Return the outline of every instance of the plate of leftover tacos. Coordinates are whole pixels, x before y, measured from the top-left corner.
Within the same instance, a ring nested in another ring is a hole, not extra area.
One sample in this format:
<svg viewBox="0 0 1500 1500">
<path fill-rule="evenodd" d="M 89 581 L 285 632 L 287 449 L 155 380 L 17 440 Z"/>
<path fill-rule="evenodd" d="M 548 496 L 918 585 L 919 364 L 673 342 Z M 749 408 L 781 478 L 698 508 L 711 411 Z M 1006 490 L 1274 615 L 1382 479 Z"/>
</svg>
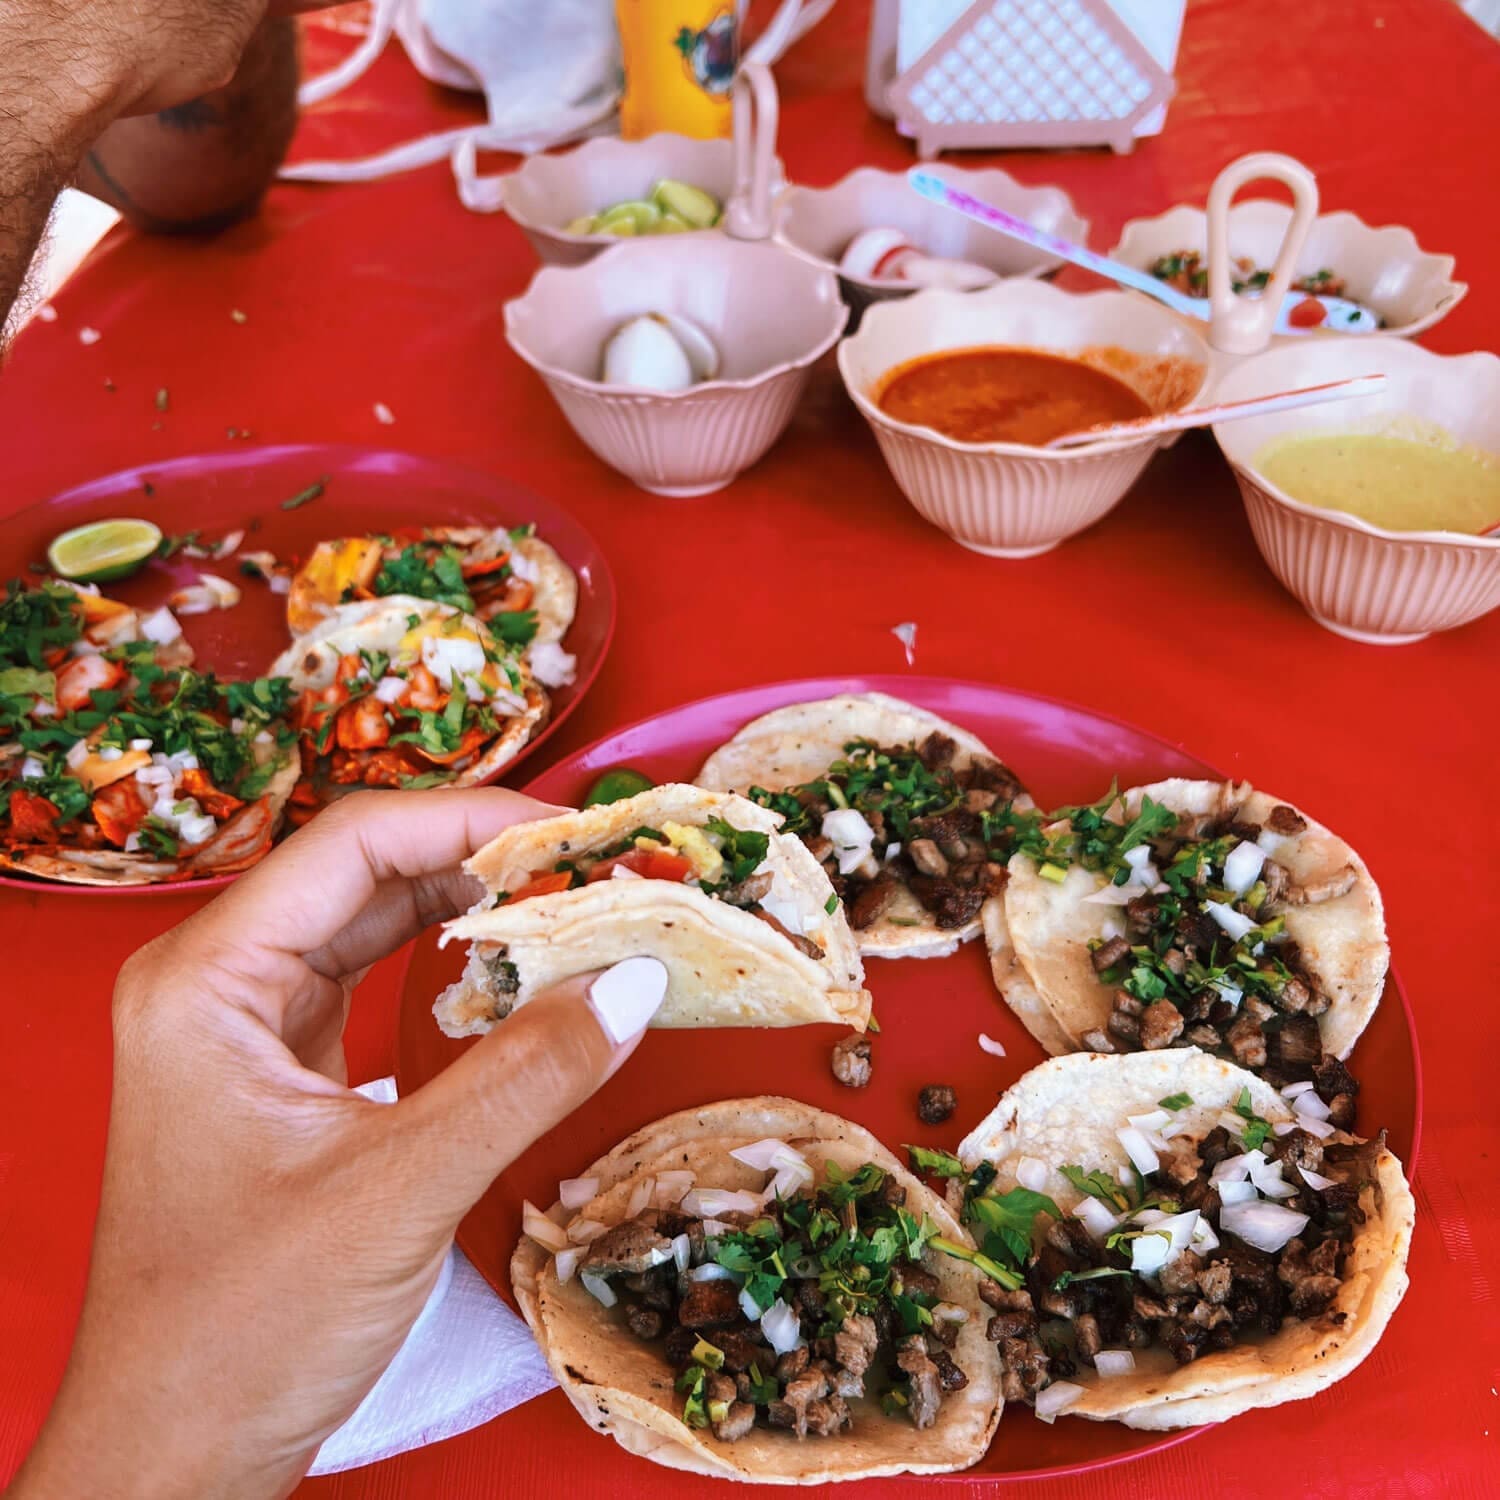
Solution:
<svg viewBox="0 0 1500 1500">
<path fill-rule="evenodd" d="M 531 1326 L 561 1388 L 531 1418 L 566 1443 L 583 1422 L 627 1453 L 678 1471 L 754 1483 L 813 1484 L 905 1473 L 966 1478 L 1079 1471 L 1173 1442 L 1241 1412 L 1310 1398 L 1353 1371 L 1374 1346 L 1405 1291 L 1421 1089 L 1408 1010 L 1391 966 L 1379 888 L 1355 846 L 1280 791 L 1227 778 L 1178 747 L 1081 707 L 983 684 L 910 676 L 789 682 L 704 699 L 635 724 L 558 763 L 527 789 L 573 811 L 506 832 L 469 862 L 485 893 L 471 911 L 415 945 L 399 1022 L 398 1085 L 415 1089 L 551 982 L 646 951 L 668 966 L 668 997 L 628 1067 L 499 1178 L 459 1229 L 459 1244 Z"/>
<path fill-rule="evenodd" d="M 276 840 L 351 790 L 481 785 L 513 770 L 578 703 L 601 666 L 613 631 L 615 603 L 611 573 L 590 536 L 561 508 L 495 477 L 435 460 L 358 448 L 297 446 L 197 456 L 115 474 L 15 516 L 0 552 L 0 881 L 143 891 L 226 879 L 260 859 Z M 124 516 L 160 539 L 146 558 L 79 577 L 59 573 L 56 537 Z"/>
</svg>

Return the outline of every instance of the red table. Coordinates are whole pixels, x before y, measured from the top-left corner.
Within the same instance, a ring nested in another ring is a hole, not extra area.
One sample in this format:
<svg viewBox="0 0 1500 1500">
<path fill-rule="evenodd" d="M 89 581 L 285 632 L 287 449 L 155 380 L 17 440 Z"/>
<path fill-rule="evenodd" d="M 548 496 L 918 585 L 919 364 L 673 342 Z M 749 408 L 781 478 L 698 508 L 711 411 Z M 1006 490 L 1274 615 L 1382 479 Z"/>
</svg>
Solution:
<svg viewBox="0 0 1500 1500">
<path fill-rule="evenodd" d="M 1363 648 L 1318 629 L 1274 581 L 1257 557 L 1231 481 L 1210 440 L 1194 435 L 1157 459 L 1125 504 L 1089 533 L 1032 562 L 1004 564 L 963 552 L 913 515 L 828 366 L 820 370 L 788 435 L 759 467 L 721 495 L 675 503 L 638 492 L 581 448 L 538 382 L 503 344 L 500 304 L 523 289 L 534 261 L 515 227 L 463 211 L 443 167 L 368 187 L 277 189 L 261 218 L 207 245 L 112 236 L 58 301 L 58 320 L 26 331 L 0 385 L 1 514 L 121 465 L 222 446 L 226 427 L 249 428 L 257 441 L 359 441 L 457 457 L 513 478 L 572 507 L 612 558 L 622 598 L 616 649 L 591 697 L 545 753 L 562 754 L 626 720 L 712 691 L 790 676 L 902 668 L 896 621 L 919 622 L 918 669 L 1050 692 L 1132 720 L 1289 797 L 1349 836 L 1384 886 L 1393 948 L 1422 1029 L 1427 1092 L 1410 1294 L 1379 1349 L 1353 1377 L 1315 1401 L 1245 1417 L 1161 1456 L 1036 1490 L 1057 1496 L 1497 1494 L 1500 1367 L 1495 1061 L 1500 1049 L 1493 938 L 1500 925 L 1494 806 L 1494 687 L 1500 616 L 1405 649 Z M 1006 157 L 1016 176 L 1065 185 L 1105 247 L 1126 218 L 1201 199 L 1219 166 L 1252 147 L 1291 151 L 1317 169 L 1328 207 L 1415 227 L 1425 246 L 1455 253 L 1473 292 L 1426 341 L 1446 352 L 1500 345 L 1493 148 L 1500 135 L 1500 49 L 1444 0 L 1389 0 L 1334 8 L 1287 0 L 1201 0 L 1190 7 L 1167 133 L 1123 159 L 1101 152 Z M 109 1091 L 108 990 L 121 958 L 200 899 L 188 894 L 145 900 L 0 892 L 4 1038 L 0 1062 L 0 1482 L 12 1473 L 39 1426 L 62 1368 L 85 1274 Z M 460 1439 L 298 1491 L 314 1498 L 617 1493 L 625 1471 L 634 1495 L 724 1493 L 638 1464 L 624 1470 L 552 1394 Z M 783 156 L 794 179 L 821 184 L 864 162 L 904 165 L 909 149 L 866 112 L 859 92 L 866 7 L 848 0 L 781 66 Z M 323 107 L 302 127 L 298 155 L 356 155 L 475 115 L 472 103 L 424 86 L 393 50 L 354 92 Z M 356 1079 L 390 1071 L 397 972 L 388 965 L 363 987 L 349 1041 Z M 716 618 L 671 577 L 711 574 L 732 617 Z M 308 67 L 326 67 L 350 42 L 325 26 L 309 33 Z M 916 1496 L 925 1487 L 888 1481 L 882 1493 Z M 396 425 L 378 425 L 373 403 L 389 405 Z"/>
</svg>

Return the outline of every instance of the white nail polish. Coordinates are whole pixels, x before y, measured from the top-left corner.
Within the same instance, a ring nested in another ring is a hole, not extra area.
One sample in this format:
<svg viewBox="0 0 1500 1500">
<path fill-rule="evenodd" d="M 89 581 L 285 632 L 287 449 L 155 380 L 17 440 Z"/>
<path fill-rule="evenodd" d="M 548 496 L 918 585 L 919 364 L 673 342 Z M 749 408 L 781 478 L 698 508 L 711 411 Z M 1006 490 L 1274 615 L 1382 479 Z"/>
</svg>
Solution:
<svg viewBox="0 0 1500 1500">
<path fill-rule="evenodd" d="M 666 967 L 656 958 L 640 956 L 623 960 L 601 974 L 589 988 L 589 1000 L 605 1031 L 617 1045 L 631 1039 L 644 1029 L 660 1007 L 666 995 L 669 977 Z"/>
</svg>

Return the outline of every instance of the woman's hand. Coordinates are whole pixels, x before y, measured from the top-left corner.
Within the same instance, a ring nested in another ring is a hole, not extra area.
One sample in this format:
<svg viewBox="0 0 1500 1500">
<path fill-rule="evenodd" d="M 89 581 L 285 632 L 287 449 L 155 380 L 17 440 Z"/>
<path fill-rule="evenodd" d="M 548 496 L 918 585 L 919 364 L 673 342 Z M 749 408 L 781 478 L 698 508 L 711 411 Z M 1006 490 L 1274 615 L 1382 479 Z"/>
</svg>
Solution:
<svg viewBox="0 0 1500 1500">
<path fill-rule="evenodd" d="M 480 891 L 459 863 L 504 827 L 554 810 L 511 792 L 359 793 L 334 806 L 190 920 L 149 944 L 124 965 L 116 985 L 114 1087 L 101 1204 L 88 1289 L 70 1364 L 51 1417 L 12 1494 L 17 1497 L 255 1497 L 285 1494 L 304 1473 L 322 1440 L 352 1412 L 395 1354 L 427 1298 L 458 1222 L 500 1170 L 602 1084 L 629 1054 L 665 994 L 667 972 L 655 959 L 637 958 L 544 995 L 521 1009 L 421 1090 L 389 1107 L 348 1091 L 341 1037 L 352 991 L 371 965 L 428 926 L 470 906 Z"/>
</svg>

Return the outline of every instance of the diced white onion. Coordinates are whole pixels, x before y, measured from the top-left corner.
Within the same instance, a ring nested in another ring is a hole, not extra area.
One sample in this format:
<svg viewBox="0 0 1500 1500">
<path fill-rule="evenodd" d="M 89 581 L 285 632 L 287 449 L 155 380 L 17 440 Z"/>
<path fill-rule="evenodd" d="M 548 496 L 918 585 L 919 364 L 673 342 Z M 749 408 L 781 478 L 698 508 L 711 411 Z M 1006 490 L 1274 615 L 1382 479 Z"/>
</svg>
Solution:
<svg viewBox="0 0 1500 1500">
<path fill-rule="evenodd" d="M 773 1169 L 773 1160 L 777 1152 L 789 1150 L 784 1141 L 774 1138 L 767 1138 L 730 1150 L 729 1155 L 734 1159 L 757 1171 L 765 1172 Z"/>
<path fill-rule="evenodd" d="M 1200 1215 L 1198 1221 L 1194 1226 L 1190 1242 L 1191 1248 L 1198 1254 L 1204 1254 L 1218 1247 L 1220 1242 L 1218 1237 L 1208 1220 Z"/>
<path fill-rule="evenodd" d="M 115 745 L 104 745 L 99 749 L 98 754 L 100 760 L 107 763 L 121 759 L 124 753 L 123 748 Z"/>
<path fill-rule="evenodd" d="M 1231 1110 L 1223 1110 L 1218 1114 L 1216 1123 L 1224 1128 L 1228 1133 L 1237 1138 L 1243 1135 L 1246 1120 L 1235 1112 Z"/>
<path fill-rule="evenodd" d="M 1305 1183 L 1316 1191 L 1322 1191 L 1334 1185 L 1334 1180 L 1308 1168 L 1303 1167 L 1298 1169 Z"/>
<path fill-rule="evenodd" d="M 186 845 L 191 847 L 205 843 L 213 836 L 217 829 L 217 824 L 211 816 L 203 813 L 182 815 L 178 820 L 177 829 L 180 840 Z"/>
<path fill-rule="evenodd" d="M 767 1341 L 778 1355 L 789 1352 L 796 1347 L 800 1339 L 800 1323 L 797 1313 L 779 1296 L 760 1318 L 760 1327 Z"/>
<path fill-rule="evenodd" d="M 211 555 L 216 561 L 230 556 L 237 551 L 243 541 L 245 534 L 243 528 L 228 532 L 212 550 Z"/>
<path fill-rule="evenodd" d="M 1301 1233 L 1309 1221 L 1309 1216 L 1289 1209 L 1277 1203 L 1260 1200 L 1227 1206 L 1221 1209 L 1219 1226 L 1222 1231 L 1236 1235 L 1249 1244 L 1268 1253 L 1274 1253 L 1282 1249 L 1290 1239 Z"/>
<path fill-rule="evenodd" d="M 1130 1241 L 1131 1253 L 1131 1269 L 1138 1274 L 1152 1274 L 1158 1271 L 1166 1264 L 1171 1246 L 1168 1238 L 1153 1231 L 1137 1236 Z"/>
<path fill-rule="evenodd" d="M 1312 1116 L 1301 1116 L 1297 1122 L 1297 1127 L 1321 1139 L 1325 1139 L 1336 1133 L 1335 1128 L 1331 1123 Z"/>
<path fill-rule="evenodd" d="M 873 830 L 860 812 L 852 808 L 838 808 L 827 813 L 822 822 L 820 832 L 834 844 L 840 875 L 851 874 L 870 857 L 874 836 Z"/>
<path fill-rule="evenodd" d="M 1266 857 L 1265 851 L 1254 842 L 1242 841 L 1225 858 L 1223 869 L 1225 886 L 1238 897 L 1255 886 Z"/>
<path fill-rule="evenodd" d="M 748 1322 L 754 1323 L 760 1319 L 764 1310 L 756 1303 L 747 1290 L 742 1288 L 739 1294 L 739 1305 Z"/>
<path fill-rule="evenodd" d="M 1216 1184 L 1227 1182 L 1244 1181 L 1249 1175 L 1251 1152 L 1225 1157 L 1213 1167 L 1210 1176 L 1210 1181 Z M 1264 1161 L 1263 1153 L 1254 1153 L 1260 1155 Z"/>
<path fill-rule="evenodd" d="M 520 580 L 533 583 L 539 582 L 541 578 L 540 566 L 531 558 L 518 550 L 512 550 L 507 555 L 507 564 L 512 575 Z"/>
<path fill-rule="evenodd" d="M 678 1271 L 682 1272 L 688 1270 L 691 1260 L 691 1240 L 688 1234 L 684 1232 L 673 1237 L 672 1244 L 673 1255 Z"/>
<path fill-rule="evenodd" d="M 1101 1200 L 1093 1197 L 1084 1197 L 1074 1208 L 1073 1213 L 1085 1226 L 1095 1239 L 1102 1240 L 1118 1226 L 1119 1218 Z"/>
<path fill-rule="evenodd" d="M 720 1236 L 732 1232 L 733 1226 L 712 1217 L 703 1219 L 702 1227 L 706 1236 Z"/>
<path fill-rule="evenodd" d="M 1078 1401 L 1085 1394 L 1084 1387 L 1066 1381 L 1054 1381 L 1037 1394 L 1034 1407 L 1037 1417 L 1048 1424 L 1052 1423 L 1056 1416 Z"/>
<path fill-rule="evenodd" d="M 124 846 L 124 852 L 129 853 L 139 852 L 142 846 L 140 833 L 137 831 L 128 834 Z"/>
<path fill-rule="evenodd" d="M 902 849 L 902 845 L 900 841 L 895 841 L 887 845 L 886 852 L 884 858 L 886 863 L 892 863 L 900 854 Z"/>
<path fill-rule="evenodd" d="M 689 1274 L 692 1281 L 699 1282 L 704 1282 L 716 1280 L 736 1280 L 734 1274 L 724 1267 L 713 1261 L 708 1261 L 692 1269 Z"/>
<path fill-rule="evenodd" d="M 1111 918 L 1106 918 L 1101 925 L 1101 936 L 1106 942 L 1124 936 L 1124 930 L 1118 922 Z"/>
<path fill-rule="evenodd" d="M 421 660 L 443 686 L 451 689 L 456 678 L 481 675 L 486 664 L 484 649 L 478 639 L 472 636 L 455 635 L 451 636 L 426 636 L 421 639 Z"/>
<path fill-rule="evenodd" d="M 20 770 L 20 779 L 25 780 L 39 780 L 45 776 L 45 766 L 41 759 L 34 755 L 28 753 L 23 759 Z"/>
<path fill-rule="evenodd" d="M 1288 1085 L 1280 1090 L 1283 1097 L 1289 1099 L 1293 1099 L 1306 1092 L 1315 1088 L 1314 1082 L 1310 1080 L 1303 1080 Z"/>
<path fill-rule="evenodd" d="M 1277 1161 L 1258 1168 L 1252 1163 L 1250 1174 L 1250 1180 L 1259 1193 L 1269 1198 L 1278 1199 L 1294 1196 L 1296 1189 L 1286 1182 L 1282 1174 L 1281 1162 Z"/>
<path fill-rule="evenodd" d="M 44 719 L 57 716 L 58 711 L 56 705 L 38 697 L 33 703 L 29 711 L 31 717 L 38 719 Z"/>
<path fill-rule="evenodd" d="M 1136 1168 L 1145 1176 L 1158 1170 L 1160 1163 L 1157 1154 L 1140 1130 L 1133 1127 L 1125 1127 L 1116 1132 L 1117 1138 Z"/>
<path fill-rule="evenodd" d="M 169 608 L 163 606 L 140 619 L 140 629 L 142 637 L 157 644 L 167 644 L 180 638 L 182 634 L 181 626 Z"/>
<path fill-rule="evenodd" d="M 622 864 L 616 864 L 611 866 L 609 874 L 609 879 L 636 880 L 645 878 L 641 873 Z"/>
<path fill-rule="evenodd" d="M 1201 1216 L 1198 1210 L 1190 1210 L 1176 1215 L 1163 1217 L 1154 1227 L 1157 1232 L 1164 1232 L 1170 1235 L 1170 1242 L 1167 1259 L 1170 1261 L 1180 1254 L 1188 1245 Z"/>
<path fill-rule="evenodd" d="M 288 574 L 278 573 L 272 573 L 268 580 L 268 586 L 270 593 L 278 595 L 286 595 L 290 593 L 291 585 L 291 578 Z"/>
<path fill-rule="evenodd" d="M 559 1184 L 559 1200 L 565 1209 L 575 1211 L 591 1201 L 598 1192 L 601 1179 L 597 1177 L 581 1177 L 562 1180 Z"/>
<path fill-rule="evenodd" d="M 1123 1164 L 1116 1169 L 1117 1180 L 1121 1185 L 1134 1186 L 1135 1178 L 1132 1169 L 1128 1164 Z"/>
<path fill-rule="evenodd" d="M 557 642 L 537 642 L 531 646 L 528 656 L 533 675 L 546 687 L 558 688 L 572 683 L 576 677 L 577 657 L 567 652 Z"/>
<path fill-rule="evenodd" d="M 1310 1117 L 1320 1120 L 1328 1120 L 1332 1114 L 1330 1108 L 1314 1091 L 1308 1090 L 1297 1096 L 1293 1102 L 1293 1108 L 1300 1121 Z"/>
<path fill-rule="evenodd" d="M 1223 1181 L 1217 1184 L 1217 1191 L 1222 1204 L 1230 1204 L 1251 1201 L 1258 1196 L 1255 1186 L 1250 1181 Z"/>
<path fill-rule="evenodd" d="M 737 1213 L 756 1214 L 762 1205 L 757 1195 L 750 1192 L 696 1187 L 686 1192 L 680 1204 L 685 1212 L 706 1219 L 725 1213 Z"/>
<path fill-rule="evenodd" d="M 1129 1350 L 1099 1350 L 1094 1357 L 1095 1370 L 1103 1378 L 1111 1378 L 1127 1375 L 1135 1370 L 1134 1354 Z"/>
<path fill-rule="evenodd" d="M 891 632 L 903 645 L 908 666 L 914 665 L 915 657 L 915 646 L 918 627 L 916 623 L 908 621 L 899 623 L 891 628 Z"/>
<path fill-rule="evenodd" d="M 382 703 L 388 705 L 395 704 L 405 694 L 408 685 L 404 679 L 393 676 L 384 676 L 377 683 L 373 691 L 373 696 Z"/>
<path fill-rule="evenodd" d="M 668 1171 L 657 1174 L 656 1185 L 656 1202 L 658 1207 L 674 1207 L 680 1203 L 684 1195 L 692 1186 L 695 1180 L 694 1173 L 687 1171 Z"/>
<path fill-rule="evenodd" d="M 1223 981 L 1214 981 L 1212 986 L 1218 993 L 1221 999 L 1228 1003 L 1237 1010 L 1243 998 L 1243 989 Z"/>
<path fill-rule="evenodd" d="M 1203 908 L 1233 942 L 1240 942 L 1256 925 L 1253 919 L 1218 901 L 1206 901 Z"/>
<path fill-rule="evenodd" d="M 618 1298 L 606 1279 L 594 1272 L 584 1271 L 579 1278 L 583 1287 L 603 1305 L 607 1308 L 615 1306 Z"/>
<path fill-rule="evenodd" d="M 523 1232 L 546 1250 L 553 1252 L 567 1248 L 570 1241 L 562 1228 L 527 1200 L 523 1204 Z"/>
<path fill-rule="evenodd" d="M 557 1252 L 554 1258 L 554 1271 L 559 1283 L 565 1283 L 572 1279 L 583 1251 L 579 1248 L 571 1247 Z"/>
<path fill-rule="evenodd" d="M 237 604 L 241 597 L 241 591 L 237 586 L 228 580 L 210 573 L 199 574 L 199 582 L 215 599 L 219 608 L 228 609 Z"/>
<path fill-rule="evenodd" d="M 1169 1111 L 1159 1108 L 1148 1113 L 1128 1116 L 1128 1124 L 1146 1132 L 1156 1132 L 1171 1123 L 1171 1115 Z"/>
<path fill-rule="evenodd" d="M 1043 1192 L 1050 1178 L 1050 1167 L 1046 1162 L 1034 1157 L 1024 1156 L 1017 1163 L 1015 1172 L 1016 1180 L 1020 1186 L 1035 1192 Z"/>
<path fill-rule="evenodd" d="M 1122 859 L 1134 871 L 1139 872 L 1143 867 L 1151 862 L 1151 850 L 1148 845 L 1142 844 L 1124 852 Z"/>
<path fill-rule="evenodd" d="M 133 751 L 148 751 L 152 749 L 153 742 L 150 738 L 136 738 L 129 741 L 128 748 Z"/>
<path fill-rule="evenodd" d="M 633 1219 L 651 1205 L 655 1189 L 655 1177 L 646 1177 L 637 1182 L 633 1189 L 626 1208 L 626 1219 Z"/>
<path fill-rule="evenodd" d="M 1294 1121 L 1278 1121 L 1273 1124 L 1273 1131 L 1279 1137 L 1284 1137 L 1299 1128 L 1298 1122 Z"/>
<path fill-rule="evenodd" d="M 608 1226 L 600 1221 L 576 1217 L 566 1228 L 566 1237 L 571 1243 L 586 1244 L 597 1238 L 607 1231 Z"/>
<path fill-rule="evenodd" d="M 87 760 L 91 752 L 89 744 L 84 740 L 77 740 L 68 750 L 65 755 L 65 762 L 68 768 L 76 770 Z"/>
<path fill-rule="evenodd" d="M 1263 828 L 1256 841 L 1257 846 L 1268 856 L 1274 856 L 1279 848 L 1286 842 L 1286 836 L 1278 834 L 1267 828 Z"/>
</svg>

